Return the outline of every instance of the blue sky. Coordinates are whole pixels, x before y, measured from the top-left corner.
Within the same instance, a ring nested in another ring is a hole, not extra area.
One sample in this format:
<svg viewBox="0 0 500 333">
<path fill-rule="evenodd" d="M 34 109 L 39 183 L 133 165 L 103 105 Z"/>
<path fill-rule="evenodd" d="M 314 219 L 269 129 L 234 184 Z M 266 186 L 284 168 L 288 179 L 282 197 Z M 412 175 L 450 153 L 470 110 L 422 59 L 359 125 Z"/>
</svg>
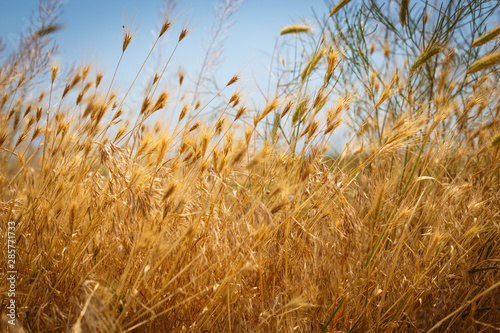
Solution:
<svg viewBox="0 0 500 333">
<path fill-rule="evenodd" d="M 100 70 L 104 75 L 103 84 L 109 83 L 120 56 L 122 47 L 123 25 L 127 28 L 131 26 L 135 34 L 123 58 L 114 86 L 121 92 L 126 91 L 154 42 L 162 19 L 161 12 L 162 0 L 151 1 L 129 0 L 116 1 L 94 0 L 64 0 L 63 11 L 58 21 L 63 28 L 54 35 L 60 48 L 55 60 L 61 67 L 68 70 L 71 65 L 92 64 L 92 68 Z M 254 81 L 258 81 L 261 88 L 266 89 L 273 50 L 276 42 L 290 37 L 280 37 L 279 33 L 282 28 L 290 24 L 307 22 L 318 30 L 314 23 L 313 11 L 322 16 L 330 11 L 324 0 L 244 0 L 238 10 L 231 19 L 232 25 L 226 36 L 221 62 L 214 71 L 218 85 L 224 85 L 234 74 L 239 73 L 242 79 L 240 86 L 251 100 L 263 101 Z M 154 73 L 155 64 L 160 60 L 163 65 L 177 40 L 180 29 L 187 25 L 191 32 L 180 44 L 167 71 L 166 82 L 176 80 L 176 74 L 180 65 L 187 72 L 186 83 L 193 82 L 199 72 L 204 54 L 203 45 L 207 44 L 207 37 L 214 21 L 216 0 L 178 0 L 176 10 L 176 21 L 174 27 L 162 38 L 161 55 L 155 54 L 151 57 L 129 96 L 129 106 L 141 103 L 143 88 Z M 26 27 L 32 12 L 38 8 L 38 0 L 28 0 L 12 1 L 1 0 L 0 17 L 0 35 L 7 47 L 7 52 L 15 44 L 18 37 Z"/>
<path fill-rule="evenodd" d="M 137 71 L 155 39 L 153 32 L 161 22 L 161 0 L 155 1 L 123 0 L 124 1 L 65 0 L 62 14 L 59 21 L 63 27 L 55 36 L 59 45 L 58 61 L 64 67 L 72 63 L 79 64 L 91 62 L 105 73 L 105 77 L 111 75 L 121 53 L 123 25 L 128 28 L 133 22 L 133 29 L 136 33 L 124 57 L 117 81 L 125 86 L 130 79 L 130 73 Z M 295 22 L 312 21 L 312 10 L 322 14 L 327 12 L 327 7 L 323 0 L 245 0 L 231 20 L 233 24 L 227 33 L 222 61 L 216 71 L 218 80 L 224 81 L 239 71 L 247 82 L 252 82 L 254 74 L 257 78 L 267 76 L 267 68 L 271 62 L 271 55 L 281 28 Z M 216 0 L 186 0 L 177 2 L 177 18 L 176 27 L 172 29 L 172 35 L 164 39 L 162 46 L 164 57 L 169 53 L 177 38 L 179 29 L 186 25 L 190 28 L 191 32 L 178 48 L 172 62 L 169 73 L 176 73 L 179 65 L 188 71 L 188 78 L 196 76 L 204 56 L 203 45 L 214 20 Z M 14 45 L 19 35 L 25 29 L 31 13 L 38 5 L 38 0 L 2 1 L 1 7 L 0 34 L 7 45 L 7 51 Z M 152 67 L 158 59 L 153 57 L 147 64 Z"/>
</svg>

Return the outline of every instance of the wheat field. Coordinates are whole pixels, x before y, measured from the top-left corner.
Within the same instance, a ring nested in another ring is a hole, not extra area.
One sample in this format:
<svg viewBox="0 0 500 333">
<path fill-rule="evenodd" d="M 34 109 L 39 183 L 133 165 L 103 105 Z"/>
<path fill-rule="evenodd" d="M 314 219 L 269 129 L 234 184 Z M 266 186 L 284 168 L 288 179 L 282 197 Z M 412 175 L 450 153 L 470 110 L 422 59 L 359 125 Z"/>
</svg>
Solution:
<svg viewBox="0 0 500 333">
<path fill-rule="evenodd" d="M 497 1 L 453 1 L 435 5 L 427 2 L 393 1 L 390 5 L 368 0 L 336 2 L 312 24 L 292 24 L 275 33 L 284 44 L 274 60 L 283 65 L 272 68 L 275 86 L 259 105 L 248 101 L 239 73 L 228 73 L 229 80 L 208 94 L 200 94 L 202 80 L 188 82 L 187 77 L 202 78 L 202 74 L 178 71 L 175 84 L 163 85 L 164 73 L 175 72 L 167 57 L 144 91 L 143 103 L 132 108 L 125 91 L 113 89 L 114 72 L 102 73 L 90 65 L 67 70 L 52 63 L 52 43 L 61 3 L 43 0 L 43 27 L 30 32 L 11 55 L 2 54 L 0 73 L 0 195 L 2 332 L 488 332 L 500 329 L 500 50 Z M 164 18 L 154 44 L 168 35 L 169 43 L 181 46 L 192 30 L 170 17 Z M 135 42 L 132 28 L 125 31 L 120 52 L 123 58 Z M 348 143 L 335 151 L 333 134 L 348 127 Z M 10 293 L 8 266 L 15 258 L 15 298 Z M 11 299 L 16 303 L 14 320 L 8 316 Z M 139 73 L 148 59 L 136 62 Z"/>
</svg>

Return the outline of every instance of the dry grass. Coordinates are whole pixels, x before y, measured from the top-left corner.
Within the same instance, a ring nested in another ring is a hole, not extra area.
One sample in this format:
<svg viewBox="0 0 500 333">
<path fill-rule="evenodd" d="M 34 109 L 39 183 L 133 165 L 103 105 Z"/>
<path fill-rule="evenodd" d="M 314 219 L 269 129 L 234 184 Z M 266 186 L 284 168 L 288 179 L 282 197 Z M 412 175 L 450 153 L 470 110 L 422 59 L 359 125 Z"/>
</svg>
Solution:
<svg viewBox="0 0 500 333">
<path fill-rule="evenodd" d="M 19 324 L 25 331 L 120 332 L 201 331 L 219 332 L 422 331 L 485 331 L 499 328 L 500 308 L 500 147 L 497 143 L 500 124 L 498 68 L 475 65 L 474 77 L 463 67 L 460 73 L 450 74 L 450 68 L 458 68 L 443 43 L 422 47 L 396 76 L 391 68 L 366 70 L 366 89 L 351 92 L 341 79 L 351 73 L 346 34 L 335 39 L 324 28 L 314 49 L 295 70 L 293 78 L 260 109 L 251 110 L 238 87 L 236 75 L 213 98 L 232 93 L 219 109 L 215 120 L 208 122 L 204 114 L 209 101 L 183 105 L 184 74 L 172 91 L 161 91 L 161 73 L 147 90 L 136 121 L 124 119 L 129 112 L 120 93 L 100 84 L 102 77 L 86 67 L 75 69 L 65 78 L 47 63 L 43 52 L 32 52 L 32 68 L 23 66 L 15 57 L 5 62 L 0 71 L 1 100 L 0 125 L 0 210 L 2 253 L 6 253 L 7 221 L 16 221 L 18 286 L 16 299 Z M 326 155 L 330 135 L 343 121 L 353 124 L 353 139 L 340 155 Z M 151 115 L 171 112 L 177 106 L 182 112 L 168 132 L 161 123 L 148 121 Z M 406 30 L 421 22 L 405 7 L 403 24 Z M 50 34 L 37 34 L 24 47 L 38 49 Z M 35 90 L 30 82 L 42 71 L 50 77 Z M 331 10 L 337 18 L 350 4 L 343 0 Z M 125 35 L 123 50 L 134 45 L 130 34 Z M 2 301 L 7 299 L 6 283 L 1 284 Z M 280 38 L 298 38 L 296 33 Z M 386 62 L 394 61 L 389 51 Z"/>
</svg>

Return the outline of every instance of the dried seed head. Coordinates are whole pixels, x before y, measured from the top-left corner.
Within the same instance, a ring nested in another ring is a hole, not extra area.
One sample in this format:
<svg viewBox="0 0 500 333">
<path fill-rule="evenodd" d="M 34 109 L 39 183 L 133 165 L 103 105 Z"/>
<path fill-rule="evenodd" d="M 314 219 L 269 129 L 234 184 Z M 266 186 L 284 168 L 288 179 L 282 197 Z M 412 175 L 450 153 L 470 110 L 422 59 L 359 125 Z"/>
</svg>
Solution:
<svg viewBox="0 0 500 333">
<path fill-rule="evenodd" d="M 30 103 L 26 109 L 24 113 L 23 118 L 27 116 L 31 111 L 32 110 L 32 106 Z"/>
<path fill-rule="evenodd" d="M 292 123 L 295 124 L 303 115 L 308 106 L 308 98 L 306 97 L 304 97 L 298 104 L 294 113 L 292 117 Z"/>
<path fill-rule="evenodd" d="M 59 70 L 58 66 L 53 64 L 52 66 L 51 64 L 51 70 L 52 74 L 51 77 L 51 81 L 53 84 L 57 76 Z"/>
<path fill-rule="evenodd" d="M 313 108 L 315 108 L 323 101 L 325 97 L 324 96 L 324 92 L 322 88 L 318 91 L 318 92 L 313 103 Z"/>
<path fill-rule="evenodd" d="M 281 114 L 281 118 L 283 118 L 291 109 L 293 105 L 293 102 L 292 101 L 288 101 L 283 110 Z"/>
<path fill-rule="evenodd" d="M 491 147 L 494 147 L 500 144 L 500 133 L 498 134 L 493 138 L 491 143 Z"/>
<path fill-rule="evenodd" d="M 26 78 L 26 74 L 24 73 L 21 75 L 20 76 L 18 82 L 18 87 L 23 83 Z"/>
<path fill-rule="evenodd" d="M 76 73 L 70 85 L 70 89 L 71 89 L 82 80 L 82 75 L 81 77 L 80 73 Z"/>
<path fill-rule="evenodd" d="M 401 3 L 400 10 L 399 14 L 400 22 L 403 28 L 405 26 L 408 14 L 408 10 L 409 0 L 402 0 Z"/>
<path fill-rule="evenodd" d="M 307 77 L 311 74 L 321 59 L 325 52 L 325 48 L 322 48 L 310 58 L 304 69 L 301 74 L 301 80 L 304 82 Z"/>
<path fill-rule="evenodd" d="M 228 132 L 225 136 L 225 140 L 223 149 L 224 155 L 227 155 L 232 149 L 232 145 L 233 139 L 232 141 L 232 136 L 231 132 Z"/>
<path fill-rule="evenodd" d="M 264 147 L 264 149 L 252 158 L 249 162 L 247 166 L 248 169 L 252 169 L 266 159 L 266 156 L 269 155 L 270 151 L 269 151 L 268 147 Z"/>
<path fill-rule="evenodd" d="M 33 131 L 32 137 L 31 140 L 32 141 L 36 138 L 41 134 L 41 128 L 37 126 L 36 126 Z M 0 146 L 2 145 L 1 138 L 0 139 Z"/>
<path fill-rule="evenodd" d="M 160 75 L 157 73 L 156 72 L 153 78 L 152 85 L 153 87 L 155 83 L 160 79 Z"/>
<path fill-rule="evenodd" d="M 483 35 L 478 38 L 472 43 L 471 48 L 477 47 L 489 42 L 490 41 L 494 39 L 500 35 L 500 26 L 497 26 L 497 27 L 493 29 L 487 33 Z"/>
<path fill-rule="evenodd" d="M 216 148 L 214 148 L 212 154 L 212 163 L 215 169 L 218 164 L 218 149 Z"/>
<path fill-rule="evenodd" d="M 40 37 L 45 36 L 54 32 L 60 29 L 60 26 L 57 24 L 51 24 L 53 25 L 44 26 L 34 34 L 36 37 Z"/>
<path fill-rule="evenodd" d="M 239 79 L 238 75 L 234 75 L 229 81 L 226 86 L 229 86 L 238 81 Z"/>
<path fill-rule="evenodd" d="M 39 102 L 40 104 L 45 96 L 45 92 L 42 91 L 39 96 L 38 100 L 38 104 Z"/>
<path fill-rule="evenodd" d="M 240 98 L 239 96 L 234 100 L 233 104 L 233 108 L 235 108 L 240 102 Z"/>
<path fill-rule="evenodd" d="M 236 115 L 234 121 L 236 121 L 242 117 L 246 112 L 247 111 L 247 107 L 241 106 L 238 110 Z"/>
<path fill-rule="evenodd" d="M 341 0 L 337 5 L 333 7 L 330 13 L 330 17 L 331 17 L 335 14 L 343 7 L 348 4 L 351 0 Z"/>
<path fill-rule="evenodd" d="M 391 87 L 387 87 L 381 95 L 379 99 L 374 107 L 374 108 L 378 108 L 384 101 L 386 101 L 391 94 L 392 93 L 392 89 L 389 88 Z"/>
<path fill-rule="evenodd" d="M 122 125 L 124 126 L 120 126 L 120 128 L 119 128 L 115 137 L 114 141 L 116 141 L 121 137 L 124 135 L 128 128 L 128 126 L 126 125 Z"/>
<path fill-rule="evenodd" d="M 251 137 L 252 137 L 253 132 L 254 128 L 253 128 L 249 126 L 249 128 L 248 126 L 245 132 L 245 136 L 246 144 L 249 145 Z"/>
<path fill-rule="evenodd" d="M 386 40 L 385 44 L 384 42 L 383 50 L 384 56 L 386 59 L 388 58 L 390 53 L 390 49 L 388 41 Z"/>
<path fill-rule="evenodd" d="M 2 131 L 1 133 L 0 131 L 0 146 L 2 146 L 6 140 L 7 138 L 7 133 Z"/>
<path fill-rule="evenodd" d="M 82 80 L 85 81 L 87 77 L 90 70 L 90 66 L 88 64 L 86 67 L 85 65 L 83 69 L 82 70 Z"/>
<path fill-rule="evenodd" d="M 172 24 L 172 22 L 167 19 L 166 19 L 163 24 L 159 34 L 159 38 L 160 37 L 169 29 Z"/>
<path fill-rule="evenodd" d="M 280 32 L 280 35 L 282 35 L 294 33 L 300 33 L 309 32 L 311 31 L 311 27 L 306 25 L 292 25 L 284 27 Z"/>
<path fill-rule="evenodd" d="M 328 123 L 327 122 L 327 127 L 324 132 L 325 135 L 333 131 L 340 126 L 342 119 L 340 118 L 338 119 L 337 119 Z"/>
<path fill-rule="evenodd" d="M 120 108 L 120 109 L 116 111 L 115 115 L 113 116 L 112 121 L 113 121 L 120 117 L 123 113 L 123 109 Z"/>
<path fill-rule="evenodd" d="M 27 132 L 23 132 L 18 138 L 16 142 L 15 147 L 16 147 L 23 141 L 27 138 Z M 22 164 L 24 164 L 23 162 Z"/>
<path fill-rule="evenodd" d="M 180 42 L 181 41 L 186 37 L 189 32 L 190 31 L 186 28 L 185 28 L 183 29 L 182 29 L 181 33 L 180 33 L 178 41 Z"/>
<path fill-rule="evenodd" d="M 88 82 L 84 87 L 79 93 L 77 97 L 76 104 L 77 105 L 79 105 L 83 98 L 83 97 L 90 87 L 91 86 L 91 82 Z"/>
<path fill-rule="evenodd" d="M 189 130 L 188 132 L 190 132 L 194 131 L 199 128 L 200 125 L 197 121 Z"/>
<path fill-rule="evenodd" d="M 126 52 L 125 51 L 130 43 L 133 36 L 128 33 L 128 32 L 124 35 L 122 47 L 122 52 Z"/>
<path fill-rule="evenodd" d="M 500 51 L 493 53 L 482 57 L 473 62 L 470 66 L 467 71 L 468 74 L 474 73 L 481 70 L 489 67 L 498 63 L 500 63 Z"/>
<path fill-rule="evenodd" d="M 163 196 L 163 201 L 167 200 L 175 191 L 177 187 L 175 183 L 171 183 L 167 188 Z"/>
<path fill-rule="evenodd" d="M 261 119 L 260 115 L 257 115 L 253 117 L 253 121 L 254 127 L 256 127 L 258 123 L 259 123 L 262 118 Z"/>
<path fill-rule="evenodd" d="M 179 86 L 182 86 L 183 81 L 186 73 L 182 68 L 179 68 L 178 72 Z"/>
<path fill-rule="evenodd" d="M 272 197 L 276 196 L 277 195 L 282 192 L 283 189 L 278 185 L 279 186 L 277 186 L 270 192 L 269 196 Z"/>
<path fill-rule="evenodd" d="M 152 111 L 155 112 L 166 107 L 168 102 L 169 95 L 164 92 L 162 92 L 159 96 L 154 106 Z"/>
<path fill-rule="evenodd" d="M 261 115 L 260 119 L 264 119 L 271 112 L 278 107 L 280 103 L 277 97 L 275 97 L 271 102 L 267 104 Z"/>
<path fill-rule="evenodd" d="M 0 108 L 3 108 L 4 107 L 6 102 L 7 102 L 9 96 L 8 94 L 4 94 L 3 96 L 2 94 L 2 99 L 0 101 Z"/>
<path fill-rule="evenodd" d="M 145 97 L 142 104 L 140 113 L 143 114 L 147 111 L 149 107 L 151 102 L 149 97 Z"/>
<path fill-rule="evenodd" d="M 97 89 L 100 84 L 103 76 L 101 73 L 97 73 L 96 77 L 95 86 Z"/>
<path fill-rule="evenodd" d="M 284 207 L 289 203 L 287 202 L 283 202 L 281 203 L 280 203 L 275 206 L 271 209 L 271 214 L 273 214 L 273 215 L 277 213 Z"/>
<path fill-rule="evenodd" d="M 327 55 L 327 70 L 325 76 L 325 82 L 328 82 L 330 79 L 337 65 L 338 53 L 332 50 L 330 50 Z"/>
<path fill-rule="evenodd" d="M 224 125 L 225 120 L 223 119 L 219 119 L 216 124 L 215 127 L 214 133 L 216 137 L 217 136 L 222 132 L 222 129 Z"/>
<path fill-rule="evenodd" d="M 204 156 L 206 152 L 210 138 L 210 136 L 211 136 L 209 132 L 205 130 L 202 134 L 201 145 L 201 155 Z"/>
<path fill-rule="evenodd" d="M 239 99 L 241 95 L 241 91 L 238 91 L 234 92 L 230 98 L 229 103 L 230 104 L 235 101 L 239 101 Z"/>
<path fill-rule="evenodd" d="M 231 163 L 231 165 L 233 165 L 241 161 L 245 154 L 247 150 L 247 147 L 243 145 L 244 146 L 241 146 L 237 153 L 233 155 Z"/>
<path fill-rule="evenodd" d="M 83 98 L 83 92 L 80 92 L 77 97 L 76 101 L 76 105 L 79 105 L 81 101 Z"/>
<path fill-rule="evenodd" d="M 184 105 L 179 116 L 179 121 L 181 121 L 186 115 L 188 111 L 188 106 L 186 105 Z"/>
<path fill-rule="evenodd" d="M 42 114 L 42 107 L 38 107 L 36 113 L 36 121 L 39 122 L 41 118 Z"/>
<path fill-rule="evenodd" d="M 431 58 L 436 55 L 440 53 L 443 48 L 443 47 L 439 46 L 435 46 L 428 49 L 421 54 L 410 69 L 410 74 L 412 74 L 420 67 L 424 64 Z"/>
<path fill-rule="evenodd" d="M 319 126 L 317 122 L 315 121 L 308 126 L 309 127 L 307 135 L 308 135 L 307 139 L 309 140 L 316 132 Z"/>
<path fill-rule="evenodd" d="M 70 90 L 70 86 L 68 84 L 65 86 L 65 90 L 64 88 L 62 96 L 61 98 L 64 98 L 69 91 Z"/>
</svg>

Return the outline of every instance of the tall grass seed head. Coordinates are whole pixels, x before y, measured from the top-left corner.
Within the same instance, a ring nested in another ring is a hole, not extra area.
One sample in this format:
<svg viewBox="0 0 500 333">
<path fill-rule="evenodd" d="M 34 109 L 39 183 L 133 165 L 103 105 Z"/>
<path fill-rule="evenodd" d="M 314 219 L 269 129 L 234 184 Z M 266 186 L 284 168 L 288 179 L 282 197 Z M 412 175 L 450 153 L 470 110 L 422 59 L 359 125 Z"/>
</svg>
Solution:
<svg viewBox="0 0 500 333">
<path fill-rule="evenodd" d="M 124 32 L 122 47 L 122 52 L 126 52 L 125 51 L 128 47 L 133 37 L 133 36 L 129 30 L 128 32 Z"/>
<path fill-rule="evenodd" d="M 246 112 L 247 111 L 247 107 L 243 106 L 241 106 L 238 110 L 236 115 L 234 121 L 236 121 L 242 117 Z"/>
<path fill-rule="evenodd" d="M 443 48 L 444 47 L 437 45 L 439 46 L 434 46 L 429 48 L 422 53 L 417 59 L 410 69 L 410 74 L 412 74 L 430 59 L 440 53 Z"/>
<path fill-rule="evenodd" d="M 325 77 L 325 82 L 328 82 L 333 74 L 334 71 L 337 65 L 338 53 L 335 51 L 331 49 L 328 51 L 327 58 L 327 69 Z"/>
<path fill-rule="evenodd" d="M 226 87 L 231 85 L 239 80 L 239 76 L 238 75 L 234 75 L 229 81 L 226 86 Z"/>
<path fill-rule="evenodd" d="M 186 115 L 188 111 L 188 105 L 187 104 L 183 105 L 183 106 L 179 116 L 178 121 L 181 121 Z"/>
<path fill-rule="evenodd" d="M 313 71 L 321 59 L 325 52 L 325 48 L 322 48 L 310 58 L 304 69 L 301 74 L 301 79 L 303 83 L 306 79 Z"/>
<path fill-rule="evenodd" d="M 178 72 L 178 76 L 179 86 L 182 86 L 186 73 L 182 68 L 179 68 Z"/>
<path fill-rule="evenodd" d="M 57 65 L 53 64 L 51 66 L 51 81 L 53 84 L 57 76 L 59 69 L 59 67 Z"/>
<path fill-rule="evenodd" d="M 402 0 L 401 2 L 399 14 L 400 22 L 402 27 L 404 27 L 406 24 L 407 19 L 408 15 L 409 0 Z"/>
<path fill-rule="evenodd" d="M 341 9 L 351 1 L 352 0 L 341 0 L 333 7 L 330 13 L 330 17 L 332 17 L 334 15 Z"/>
<path fill-rule="evenodd" d="M 161 28 L 160 30 L 159 37 L 160 37 L 169 29 L 172 24 L 172 21 L 169 21 L 167 18 L 163 23 Z"/>
<path fill-rule="evenodd" d="M 497 38 L 500 34 L 500 25 L 495 28 L 491 30 L 487 33 L 479 37 L 475 40 L 473 42 L 471 45 L 471 49 L 485 44 Z"/>
<path fill-rule="evenodd" d="M 164 108 L 167 106 L 168 102 L 169 95 L 167 93 L 163 92 L 159 95 L 159 96 L 152 110 L 154 112 L 155 112 Z"/>
<path fill-rule="evenodd" d="M 500 63 L 500 51 L 497 51 L 497 52 L 483 56 L 472 63 L 467 70 L 467 74 L 471 74 L 481 70 L 485 69 L 496 64 Z"/>
<path fill-rule="evenodd" d="M 492 148 L 495 147 L 500 144 L 500 133 L 499 133 L 492 139 L 491 146 Z"/>
<path fill-rule="evenodd" d="M 280 32 L 280 35 L 283 35 L 295 33 L 302 33 L 309 32 L 311 31 L 311 27 L 306 25 L 292 25 L 284 27 Z"/>
<path fill-rule="evenodd" d="M 95 83 L 95 88 L 98 88 L 101 82 L 103 75 L 102 73 L 97 73 Z"/>
<path fill-rule="evenodd" d="M 288 101 L 285 105 L 281 114 L 281 118 L 283 118 L 291 109 L 293 105 L 293 102 L 292 101 Z"/>
<path fill-rule="evenodd" d="M 179 42 L 183 40 L 187 35 L 189 32 L 190 31 L 186 28 L 183 28 L 179 36 L 178 40 Z"/>
</svg>

